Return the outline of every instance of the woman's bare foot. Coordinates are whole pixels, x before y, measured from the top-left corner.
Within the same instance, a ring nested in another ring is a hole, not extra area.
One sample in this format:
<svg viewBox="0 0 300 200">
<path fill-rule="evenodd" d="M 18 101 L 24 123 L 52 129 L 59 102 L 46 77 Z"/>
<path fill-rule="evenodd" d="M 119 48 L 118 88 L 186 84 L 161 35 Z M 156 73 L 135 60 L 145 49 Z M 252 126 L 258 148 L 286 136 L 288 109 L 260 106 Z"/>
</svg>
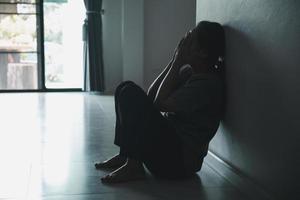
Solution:
<svg viewBox="0 0 300 200">
<path fill-rule="evenodd" d="M 141 162 L 129 159 L 128 160 L 123 166 L 122 166 L 116 170 L 109 174 L 101 178 L 101 181 L 104 183 L 116 183 L 132 181 L 145 179 L 145 171 L 143 166 Z"/>
<path fill-rule="evenodd" d="M 95 163 L 95 168 L 98 169 L 115 169 L 120 167 L 125 164 L 127 159 L 126 158 L 121 156 L 118 154 L 109 159 L 98 163 Z"/>
</svg>

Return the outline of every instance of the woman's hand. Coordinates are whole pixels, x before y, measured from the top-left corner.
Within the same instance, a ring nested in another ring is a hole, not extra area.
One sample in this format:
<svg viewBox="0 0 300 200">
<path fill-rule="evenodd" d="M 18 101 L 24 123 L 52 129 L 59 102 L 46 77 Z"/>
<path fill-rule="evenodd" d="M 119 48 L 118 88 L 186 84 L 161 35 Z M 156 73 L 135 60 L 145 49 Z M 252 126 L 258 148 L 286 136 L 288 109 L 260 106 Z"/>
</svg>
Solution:
<svg viewBox="0 0 300 200">
<path fill-rule="evenodd" d="M 174 59 L 173 66 L 171 66 L 177 70 L 178 70 L 184 65 L 189 64 L 192 68 L 193 73 L 200 73 L 204 71 L 206 71 L 207 65 L 208 54 L 199 46 L 198 35 L 197 37 L 197 33 L 194 29 L 190 31 L 185 35 L 185 36 L 180 42 L 177 47 L 174 54 Z"/>
<path fill-rule="evenodd" d="M 189 31 L 181 40 L 178 44 L 174 52 L 173 56 L 171 60 L 165 68 L 160 74 L 153 82 L 150 86 L 147 93 L 150 99 L 153 101 L 157 95 L 158 90 L 163 80 L 167 74 L 171 69 L 171 67 L 173 72 L 174 70 L 178 73 L 180 67 L 184 64 L 185 64 L 184 58 L 187 57 L 188 54 L 187 49 L 187 37 L 190 33 Z M 182 80 L 183 77 L 178 77 Z M 181 80 L 176 80 L 179 81 Z M 175 61 L 176 59 L 176 63 Z"/>
<path fill-rule="evenodd" d="M 186 33 L 186 34 L 181 40 L 177 46 L 175 50 L 174 57 L 174 61 L 173 63 L 174 67 L 180 67 L 185 64 L 189 64 L 187 62 L 188 58 L 191 54 L 191 48 L 190 48 L 193 41 L 191 40 L 193 39 L 192 37 L 193 31 L 190 31 Z"/>
<path fill-rule="evenodd" d="M 178 84 L 181 85 L 187 81 L 196 71 L 197 73 L 197 66 L 199 66 L 201 59 L 201 55 L 198 51 L 196 47 L 198 43 L 197 38 L 196 31 L 192 30 L 186 33 L 186 34 L 179 43 L 175 51 L 174 56 L 174 61 L 172 65 L 173 70 L 177 71 L 178 75 Z"/>
<path fill-rule="evenodd" d="M 181 68 L 180 66 L 179 73 L 179 85 L 183 85 L 194 73 L 194 71 L 190 64 L 187 64 L 183 65 Z"/>
</svg>

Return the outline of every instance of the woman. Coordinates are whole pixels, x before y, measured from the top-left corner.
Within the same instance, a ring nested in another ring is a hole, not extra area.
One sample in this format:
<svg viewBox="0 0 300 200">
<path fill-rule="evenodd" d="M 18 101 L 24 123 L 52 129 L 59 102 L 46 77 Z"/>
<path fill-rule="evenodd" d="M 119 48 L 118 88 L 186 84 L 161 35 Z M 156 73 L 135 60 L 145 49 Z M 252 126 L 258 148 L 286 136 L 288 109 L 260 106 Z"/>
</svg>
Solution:
<svg viewBox="0 0 300 200">
<path fill-rule="evenodd" d="M 217 131 L 222 112 L 223 93 L 222 70 L 222 59 L 224 55 L 224 30 L 220 24 L 206 21 L 202 21 L 192 30 L 188 32 L 178 45 L 172 59 L 167 66 L 151 85 L 147 94 L 138 86 L 130 81 L 124 82 L 117 87 L 115 94 L 115 106 L 116 116 L 115 139 L 114 143 L 120 147 L 120 152 L 108 160 L 95 164 L 96 169 L 116 169 L 100 180 L 105 183 L 112 183 L 143 179 L 145 175 L 144 166 L 154 175 L 161 178 L 174 179 L 186 178 L 194 174 L 201 169 L 203 159 L 207 154 L 209 142 Z"/>
</svg>

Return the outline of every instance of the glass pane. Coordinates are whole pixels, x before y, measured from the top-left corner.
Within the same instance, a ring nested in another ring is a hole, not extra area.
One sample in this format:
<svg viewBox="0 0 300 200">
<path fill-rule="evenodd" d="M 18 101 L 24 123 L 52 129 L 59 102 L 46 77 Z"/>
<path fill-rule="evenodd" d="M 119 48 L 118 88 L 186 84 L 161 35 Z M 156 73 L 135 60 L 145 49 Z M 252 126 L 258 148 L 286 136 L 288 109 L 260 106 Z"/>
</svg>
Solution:
<svg viewBox="0 0 300 200">
<path fill-rule="evenodd" d="M 36 15 L 0 15 L 0 52 L 19 52 L 36 51 L 37 47 L 36 21 Z"/>
<path fill-rule="evenodd" d="M 44 36 L 45 44 L 44 42 L 45 52 L 45 72 L 46 88 L 83 88 L 83 53 L 82 30 L 82 26 L 85 16 L 85 10 L 83 1 L 75 0 L 67 0 L 69 1 L 44 2 Z M 76 16 L 74 13 L 76 10 Z"/>
<path fill-rule="evenodd" d="M 11 89 L 13 90 L 18 89 L 37 89 L 38 87 L 37 82 L 38 84 L 37 75 L 37 53 L 0 53 L 0 90 L 4 90 Z"/>
<path fill-rule="evenodd" d="M 0 0 L 0 3 L 34 3 L 38 2 L 38 0 Z"/>
<path fill-rule="evenodd" d="M 44 0 L 45 3 L 66 3 L 69 1 L 67 0 Z"/>
<path fill-rule="evenodd" d="M 36 8 L 35 4 L 1 4 L 0 9 L 0 13 L 3 14 L 21 14 L 32 14 L 36 13 Z"/>
</svg>

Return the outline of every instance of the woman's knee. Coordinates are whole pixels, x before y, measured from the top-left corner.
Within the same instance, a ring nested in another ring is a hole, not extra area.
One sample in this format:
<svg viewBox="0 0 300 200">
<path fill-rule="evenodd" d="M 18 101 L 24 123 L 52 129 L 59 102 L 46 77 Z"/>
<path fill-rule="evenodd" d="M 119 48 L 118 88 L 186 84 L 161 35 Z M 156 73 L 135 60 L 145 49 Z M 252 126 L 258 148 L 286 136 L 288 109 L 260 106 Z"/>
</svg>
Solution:
<svg viewBox="0 0 300 200">
<path fill-rule="evenodd" d="M 143 89 L 138 86 L 139 85 L 133 84 L 128 84 L 126 85 L 120 89 L 119 96 L 120 101 L 124 102 L 127 101 L 135 101 L 141 97 L 147 96 Z"/>
<path fill-rule="evenodd" d="M 117 87 L 115 91 L 115 96 L 119 95 L 119 94 L 122 89 L 123 88 L 129 85 L 134 85 L 136 84 L 132 81 L 124 81 L 120 83 Z"/>
</svg>

